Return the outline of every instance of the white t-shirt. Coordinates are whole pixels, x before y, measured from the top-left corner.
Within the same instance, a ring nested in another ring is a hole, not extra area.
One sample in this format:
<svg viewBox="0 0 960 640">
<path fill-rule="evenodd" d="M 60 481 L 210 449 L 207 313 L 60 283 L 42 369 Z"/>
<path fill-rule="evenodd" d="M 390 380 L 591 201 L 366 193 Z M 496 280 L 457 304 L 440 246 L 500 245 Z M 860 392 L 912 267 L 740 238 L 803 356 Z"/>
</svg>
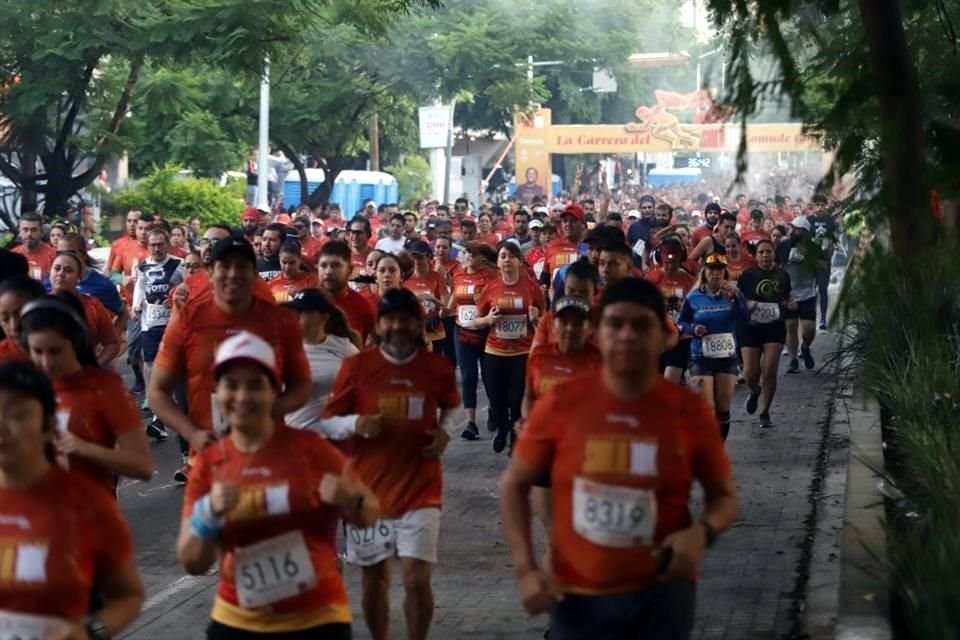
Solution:
<svg viewBox="0 0 960 640">
<path fill-rule="evenodd" d="M 377 241 L 374 249 L 381 251 L 396 254 L 403 250 L 407 239 L 404 236 L 397 240 L 392 239 L 389 235 Z"/>
<path fill-rule="evenodd" d="M 312 383 L 310 398 L 303 407 L 285 416 L 286 424 L 295 428 L 314 430 L 331 439 L 342 439 L 351 433 L 343 433 L 343 430 L 349 428 L 352 434 L 353 419 L 348 420 L 350 427 L 340 424 L 336 419 L 323 421 L 322 416 L 336 377 L 340 369 L 343 359 L 359 352 L 349 339 L 331 335 L 321 344 L 303 344 L 310 367 Z"/>
</svg>

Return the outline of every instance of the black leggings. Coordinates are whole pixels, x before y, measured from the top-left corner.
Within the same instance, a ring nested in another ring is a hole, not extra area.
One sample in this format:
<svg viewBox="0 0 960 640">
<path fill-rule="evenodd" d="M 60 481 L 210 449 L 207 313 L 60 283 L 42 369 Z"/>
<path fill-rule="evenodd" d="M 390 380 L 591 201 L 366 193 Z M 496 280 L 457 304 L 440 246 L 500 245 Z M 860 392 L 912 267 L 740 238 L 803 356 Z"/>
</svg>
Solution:
<svg viewBox="0 0 960 640">
<path fill-rule="evenodd" d="M 513 424 L 519 420 L 525 385 L 527 354 L 511 356 L 502 356 L 484 353 L 483 379 L 490 406 L 489 412 L 491 423 L 499 431 L 509 431 Z"/>
<path fill-rule="evenodd" d="M 233 628 L 211 620 L 207 630 L 207 640 L 264 640 L 268 638 L 282 640 L 350 640 L 352 636 L 350 623 L 332 623 L 298 631 L 262 633 Z"/>
</svg>

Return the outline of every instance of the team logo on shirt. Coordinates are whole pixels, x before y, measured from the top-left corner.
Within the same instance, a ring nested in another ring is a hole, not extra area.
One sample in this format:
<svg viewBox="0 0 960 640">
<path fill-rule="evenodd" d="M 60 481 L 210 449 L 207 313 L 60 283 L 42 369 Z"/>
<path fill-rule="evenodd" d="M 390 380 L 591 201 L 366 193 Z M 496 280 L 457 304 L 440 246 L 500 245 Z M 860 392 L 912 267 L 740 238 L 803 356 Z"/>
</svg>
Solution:
<svg viewBox="0 0 960 640">
<path fill-rule="evenodd" d="M 286 515 L 290 513 L 290 492 L 288 483 L 266 485 L 250 485 L 241 487 L 238 503 L 235 509 L 228 513 L 227 517 L 230 522 L 239 522 L 279 515 Z"/>
<path fill-rule="evenodd" d="M 43 583 L 47 582 L 46 569 L 46 563 L 49 551 L 48 545 L 44 542 L 29 542 L 13 540 L 0 540 L 0 583 L 8 584 L 13 582 L 20 583 Z"/>
<path fill-rule="evenodd" d="M 627 438 L 616 436 L 591 436 L 587 438 L 582 472 L 586 474 L 591 473 L 604 473 L 638 475 L 656 475 L 656 457 L 657 447 L 655 441 L 641 441 L 634 438 Z"/>
<path fill-rule="evenodd" d="M 458 297 L 467 296 L 471 296 L 475 295 L 475 285 L 471 284 L 468 285 L 460 284 L 455 287 L 454 295 Z"/>
<path fill-rule="evenodd" d="M 423 418 L 425 398 L 423 394 L 393 392 L 379 394 L 378 399 L 379 410 L 384 418 L 399 420 L 419 420 Z"/>
<path fill-rule="evenodd" d="M 496 305 L 501 312 L 509 310 L 523 310 L 525 305 L 523 297 L 509 296 L 497 298 Z"/>
</svg>

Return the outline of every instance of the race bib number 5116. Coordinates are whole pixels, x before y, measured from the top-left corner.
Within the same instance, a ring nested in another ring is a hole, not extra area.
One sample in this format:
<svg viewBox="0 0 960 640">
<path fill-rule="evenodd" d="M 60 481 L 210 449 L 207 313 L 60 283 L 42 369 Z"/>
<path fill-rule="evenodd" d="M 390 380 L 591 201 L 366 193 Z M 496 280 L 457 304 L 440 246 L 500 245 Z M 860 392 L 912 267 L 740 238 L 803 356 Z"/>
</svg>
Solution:
<svg viewBox="0 0 960 640">
<path fill-rule="evenodd" d="M 235 575 L 237 595 L 240 606 L 247 609 L 260 607 L 304 593 L 316 585 L 316 574 L 302 532 L 297 530 L 246 547 L 235 549 Z"/>
</svg>

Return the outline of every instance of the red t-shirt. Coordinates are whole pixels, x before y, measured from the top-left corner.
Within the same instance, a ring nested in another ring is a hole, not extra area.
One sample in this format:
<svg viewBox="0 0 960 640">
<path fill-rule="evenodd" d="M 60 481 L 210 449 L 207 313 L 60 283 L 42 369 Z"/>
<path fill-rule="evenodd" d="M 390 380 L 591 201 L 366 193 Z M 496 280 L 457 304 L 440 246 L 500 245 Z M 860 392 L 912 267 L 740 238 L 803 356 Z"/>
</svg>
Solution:
<svg viewBox="0 0 960 640">
<path fill-rule="evenodd" d="M 342 577 L 337 570 L 336 535 L 339 511 L 320 500 L 319 487 L 325 474 L 342 475 L 346 460 L 331 444 L 313 432 L 278 425 L 272 437 L 256 452 L 249 454 L 239 451 L 228 436 L 195 456 L 183 503 L 182 518 L 189 518 L 197 500 L 210 492 L 214 481 L 239 484 L 240 497 L 238 507 L 226 514 L 226 523 L 218 542 L 221 552 L 218 589 L 211 616 L 214 621 L 233 627 L 263 633 L 291 632 L 331 623 L 350 623 L 350 608 Z M 258 568 L 255 564 L 245 572 L 239 567 L 237 550 L 283 535 L 301 535 L 316 581 L 315 585 L 297 594 L 261 607 L 241 608 L 237 583 L 255 582 L 255 576 L 247 575 Z"/>
<path fill-rule="evenodd" d="M 28 252 L 26 246 L 22 244 L 12 249 L 12 252 L 22 255 L 27 259 L 28 265 L 28 275 L 37 280 L 43 280 L 48 277 L 57 253 L 56 249 L 44 242 L 40 242 L 38 249 L 34 252 Z"/>
<path fill-rule="evenodd" d="M 120 342 L 112 316 L 99 300 L 87 294 L 76 294 L 83 306 L 93 345 L 107 345 L 116 344 Z"/>
<path fill-rule="evenodd" d="M 188 396 L 189 418 L 194 425 L 202 429 L 214 428 L 213 396 L 215 384 L 212 368 L 217 347 L 226 338 L 241 331 L 248 331 L 260 337 L 273 347 L 281 380 L 286 382 L 312 379 L 309 366 L 302 344 L 302 331 L 296 314 L 289 309 L 254 297 L 250 308 L 238 315 L 227 315 L 211 300 L 205 304 L 189 304 L 172 318 L 166 329 L 154 364 L 156 368 L 185 375 Z"/>
<path fill-rule="evenodd" d="M 531 347 L 535 328 L 529 320 L 529 308 L 534 307 L 539 308 L 541 317 L 546 309 L 543 293 L 539 285 L 530 278 L 522 275 L 514 285 L 507 285 L 498 277 L 487 284 L 480 296 L 477 306 L 477 317 L 485 317 L 495 305 L 499 310 L 499 317 L 492 326 L 486 342 L 485 352 L 494 355 L 508 356 L 527 354 Z"/>
<path fill-rule="evenodd" d="M 21 362 L 29 360 L 28 356 L 21 349 L 19 343 L 8 337 L 0 341 L 0 363 L 13 362 Z"/>
<path fill-rule="evenodd" d="M 497 234 L 492 232 L 485 234 L 478 234 L 476 240 L 478 242 L 484 243 L 489 245 L 495 248 L 501 240 L 501 237 Z"/>
<path fill-rule="evenodd" d="M 728 480 L 732 473 L 713 411 L 697 393 L 659 378 L 643 397 L 629 401 L 615 397 L 593 379 L 578 378 L 555 386 L 535 404 L 513 453 L 539 471 L 551 473 L 554 519 L 551 546 L 554 578 L 563 591 L 578 593 L 616 593 L 640 590 L 657 583 L 654 548 L 668 535 L 692 524 L 689 506 L 692 481 L 711 484 Z"/>
<path fill-rule="evenodd" d="M 111 245 L 107 260 L 104 265 L 108 274 L 111 269 L 117 256 L 123 252 L 126 244 L 132 242 L 136 243 L 136 240 L 125 234 L 124 236 L 117 238 Z"/>
<path fill-rule="evenodd" d="M 267 283 L 277 303 L 283 303 L 289 301 L 294 294 L 305 289 L 319 287 L 319 281 L 317 276 L 311 273 L 305 273 L 294 279 L 288 278 L 281 273 Z"/>
<path fill-rule="evenodd" d="M 421 305 L 424 310 L 424 316 L 428 322 L 427 339 L 431 341 L 443 340 L 446 336 L 445 329 L 441 323 L 431 322 L 440 319 L 440 307 L 435 303 L 424 297 L 429 295 L 434 297 L 442 303 L 447 295 L 446 281 L 444 275 L 436 271 L 430 270 L 425 278 L 414 275 L 404 281 L 404 287 L 413 292 L 421 301 Z M 436 324 L 434 329 L 430 331 L 430 326 Z"/>
<path fill-rule="evenodd" d="M 380 414 L 384 417 L 380 436 L 373 438 L 353 438 L 353 463 L 358 476 L 378 496 L 383 517 L 396 518 L 416 509 L 441 506 L 442 488 L 442 471 L 440 459 L 424 457 L 423 449 L 430 441 L 430 433 L 438 428 L 438 410 L 454 409 L 461 403 L 453 367 L 443 356 L 420 349 L 409 363 L 398 365 L 389 362 L 378 348 L 370 348 L 343 361 L 325 410 L 325 416 L 361 414 Z"/>
<path fill-rule="evenodd" d="M 696 281 L 695 277 L 682 269 L 671 275 L 661 268 L 656 268 L 647 273 L 645 278 L 659 288 L 665 300 L 667 314 L 676 322 L 678 316 L 687 295 L 693 288 Z"/>
<path fill-rule="evenodd" d="M 558 239 L 552 241 L 546 246 L 545 253 L 545 266 L 547 271 L 552 274 L 559 268 L 577 261 L 581 256 L 578 245 L 563 239 Z"/>
<path fill-rule="evenodd" d="M 712 234 L 712 229 L 709 225 L 705 225 L 695 228 L 691 236 L 691 246 L 695 247 L 705 238 Z"/>
<path fill-rule="evenodd" d="M 0 556 L 3 560 L 0 570 L 0 610 L 17 613 L 65 619 L 80 619 L 89 612 L 90 598 L 94 585 L 134 559 L 130 532 L 112 495 L 97 489 L 96 484 L 82 474 L 71 473 L 54 465 L 39 481 L 27 488 L 0 488 Z"/>
<path fill-rule="evenodd" d="M 581 375 L 592 380 L 592 384 L 596 384 L 601 361 L 601 355 L 597 348 L 588 342 L 581 351 L 569 353 L 561 353 L 556 343 L 537 346 L 531 353 L 528 361 L 526 373 L 526 387 L 533 392 L 535 398 L 540 398 L 558 383 L 565 382 Z"/>
<path fill-rule="evenodd" d="M 149 249 L 135 240 L 131 239 L 121 246 L 116 248 L 116 252 L 113 256 L 113 262 L 109 267 L 108 271 L 114 271 L 122 273 L 125 276 L 130 276 L 133 271 L 139 263 L 147 259 L 150 254 Z M 128 305 L 132 303 L 135 284 L 131 279 L 125 287 L 121 286 L 120 291 L 121 295 Z"/>
<path fill-rule="evenodd" d="M 187 305 L 199 303 L 210 304 L 213 294 L 213 286 L 207 271 L 201 270 L 186 278 L 182 284 L 188 289 Z M 274 294 L 267 282 L 257 276 L 254 280 L 252 295 L 256 298 L 268 302 L 275 302 Z M 169 298 L 173 300 L 176 288 L 170 290 Z"/>
<path fill-rule="evenodd" d="M 313 269 L 316 267 L 320 250 L 329 241 L 329 237 L 325 236 L 321 240 L 308 235 L 306 239 L 302 241 L 301 252 L 301 256 L 306 265 Z"/>
<path fill-rule="evenodd" d="M 742 251 L 746 252 L 749 255 L 753 255 L 750 250 L 761 240 L 771 240 L 771 235 L 767 232 L 762 230 L 757 230 L 746 228 L 740 234 L 742 245 Z"/>
<path fill-rule="evenodd" d="M 88 365 L 75 373 L 52 380 L 57 399 L 57 421 L 59 431 L 66 431 L 84 440 L 112 449 L 120 436 L 142 428 L 143 421 L 137 404 L 127 389 L 121 377 L 114 371 Z M 65 462 L 69 469 L 90 478 L 113 495 L 114 487 L 113 472 L 100 465 L 75 455 L 69 455 Z"/>
<path fill-rule="evenodd" d="M 497 272 L 491 269 L 474 272 L 468 272 L 462 269 L 455 272 L 453 276 L 451 296 L 448 305 L 448 309 L 455 318 L 456 324 L 462 328 L 470 328 L 471 323 L 477 318 L 476 306 L 480 296 L 488 282 L 497 279 Z"/>
<path fill-rule="evenodd" d="M 374 332 L 376 321 L 376 311 L 372 301 L 347 286 L 346 288 L 333 298 L 334 303 L 343 311 L 347 318 L 350 327 L 359 333 L 364 341 Z"/>
</svg>

